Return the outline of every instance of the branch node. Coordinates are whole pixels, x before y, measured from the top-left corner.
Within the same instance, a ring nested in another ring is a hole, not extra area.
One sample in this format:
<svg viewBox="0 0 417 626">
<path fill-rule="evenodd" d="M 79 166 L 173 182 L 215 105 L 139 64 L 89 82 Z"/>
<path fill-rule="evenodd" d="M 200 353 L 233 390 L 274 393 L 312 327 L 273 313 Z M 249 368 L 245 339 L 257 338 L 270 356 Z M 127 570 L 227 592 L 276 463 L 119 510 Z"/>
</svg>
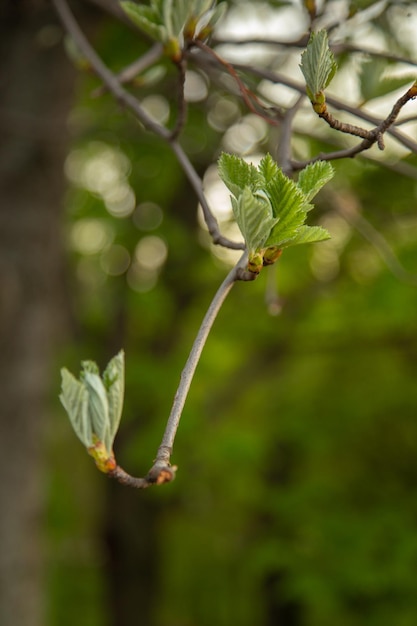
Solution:
<svg viewBox="0 0 417 626">
<path fill-rule="evenodd" d="M 161 461 L 157 460 L 152 467 L 145 478 L 146 481 L 150 484 L 160 485 L 168 482 L 172 482 L 175 478 L 177 466 L 172 466 L 168 463 Z"/>
<path fill-rule="evenodd" d="M 236 270 L 235 280 L 238 281 L 242 281 L 246 282 L 256 280 L 259 274 L 248 270 L 248 269 L 240 267 L 237 267 Z"/>
<path fill-rule="evenodd" d="M 385 144 L 383 134 L 379 132 L 378 134 L 377 132 L 377 143 L 378 147 L 382 152 L 385 148 Z"/>
</svg>

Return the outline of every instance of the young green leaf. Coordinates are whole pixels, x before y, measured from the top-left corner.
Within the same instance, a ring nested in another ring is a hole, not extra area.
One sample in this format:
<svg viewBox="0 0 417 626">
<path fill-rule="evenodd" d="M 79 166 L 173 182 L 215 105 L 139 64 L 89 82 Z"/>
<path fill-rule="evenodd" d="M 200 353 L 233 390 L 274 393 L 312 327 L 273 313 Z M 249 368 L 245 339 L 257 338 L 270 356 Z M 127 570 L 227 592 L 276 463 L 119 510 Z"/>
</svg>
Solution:
<svg viewBox="0 0 417 626">
<path fill-rule="evenodd" d="M 231 201 L 236 220 L 244 237 L 249 255 L 248 269 L 258 274 L 262 266 L 274 263 L 279 257 L 283 248 L 293 245 L 321 241 L 329 237 L 328 231 L 320 227 L 308 227 L 305 223 L 307 213 L 312 207 L 310 201 L 333 175 L 332 166 L 325 162 L 317 162 L 310 165 L 301 172 L 297 183 L 285 175 L 268 153 L 262 160 L 258 169 L 238 157 L 226 154 L 222 154 L 219 160 L 219 174 L 232 193 Z"/>
<path fill-rule="evenodd" d="M 275 179 L 280 173 L 280 169 L 269 153 L 261 160 L 259 167 L 259 173 L 261 177 L 262 182 L 262 186 L 265 187 Z"/>
<path fill-rule="evenodd" d="M 202 16 L 198 21 L 195 31 L 195 34 L 199 37 L 203 37 L 208 35 L 212 31 L 215 26 L 224 16 L 227 10 L 228 6 L 227 2 L 219 2 L 217 6 L 198 11 L 198 15 Z M 204 5 L 210 5 L 213 3 L 209 2 Z"/>
<path fill-rule="evenodd" d="M 64 368 L 62 372 L 62 390 L 60 399 L 69 416 L 70 420 L 77 435 L 82 442 L 88 449 L 99 446 L 105 453 L 109 459 L 113 457 L 113 443 L 120 421 L 123 405 L 124 383 L 124 353 L 122 351 L 109 362 L 103 374 L 103 378 L 100 378 L 98 365 L 91 361 L 83 361 L 79 381 L 69 372 Z"/>
<path fill-rule="evenodd" d="M 298 187 L 304 195 L 305 199 L 309 202 L 313 199 L 320 190 L 334 175 L 334 170 L 330 163 L 323 161 L 317 161 L 309 165 L 300 172 L 297 183 Z M 310 210 L 314 206 L 308 205 L 305 210 Z"/>
<path fill-rule="evenodd" d="M 305 218 L 305 214 L 304 207 L 306 200 L 302 192 L 294 181 L 290 179 L 283 173 L 281 169 L 277 166 L 276 171 L 276 175 L 267 182 L 264 188 L 267 195 L 270 200 L 274 216 L 279 218 L 279 222 L 288 222 L 295 220 L 294 225 L 299 226 L 298 221 Z M 301 211 L 304 215 L 296 217 Z"/>
<path fill-rule="evenodd" d="M 291 240 L 291 245 L 297 245 L 307 243 L 314 243 L 327 240 L 331 237 L 329 233 L 325 228 L 319 226 L 315 226 L 311 227 L 306 225 L 302 225 L 298 230 L 296 235 L 292 241 Z"/>
<path fill-rule="evenodd" d="M 88 393 L 84 384 L 80 382 L 65 368 L 61 369 L 62 381 L 62 389 L 59 398 L 67 413 L 74 430 L 77 436 L 86 448 L 93 444 L 92 434 L 92 429 L 88 414 Z"/>
<path fill-rule="evenodd" d="M 110 432 L 109 415 L 109 411 L 106 391 L 99 375 L 87 371 L 84 376 L 84 384 L 88 393 L 88 409 L 89 417 L 93 433 L 95 434 L 99 441 L 103 442 L 109 453 L 111 452 Z"/>
<path fill-rule="evenodd" d="M 109 426 L 111 442 L 111 447 L 113 446 L 113 442 L 118 429 L 122 413 L 124 396 L 124 384 L 125 380 L 124 369 L 124 353 L 122 349 L 109 363 L 103 373 L 103 381 L 107 396 L 109 416 Z"/>
<path fill-rule="evenodd" d="M 311 34 L 306 50 L 302 53 L 300 68 L 305 78 L 309 97 L 314 103 L 316 96 L 326 88 L 332 79 L 336 71 L 337 67 L 333 54 L 329 48 L 327 31 L 323 29 L 315 33 Z"/>
<path fill-rule="evenodd" d="M 192 12 L 194 3 L 189 0 L 164 0 L 163 5 L 163 21 L 170 38 L 179 38 Z"/>
<path fill-rule="evenodd" d="M 237 199 L 247 186 L 251 191 L 255 191 L 260 185 L 260 177 L 258 171 L 253 165 L 246 162 L 241 158 L 227 153 L 222 153 L 218 162 L 218 169 L 220 177 L 234 196 Z"/>
</svg>

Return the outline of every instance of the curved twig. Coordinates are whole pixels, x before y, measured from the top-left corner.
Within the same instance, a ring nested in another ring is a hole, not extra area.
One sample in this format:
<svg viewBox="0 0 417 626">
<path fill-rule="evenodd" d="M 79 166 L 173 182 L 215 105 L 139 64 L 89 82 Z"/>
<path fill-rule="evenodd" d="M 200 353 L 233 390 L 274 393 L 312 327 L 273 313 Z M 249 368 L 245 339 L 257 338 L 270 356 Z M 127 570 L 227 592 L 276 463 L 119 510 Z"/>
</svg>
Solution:
<svg viewBox="0 0 417 626">
<path fill-rule="evenodd" d="M 244 270 L 247 264 L 247 253 L 244 253 L 236 265 L 229 273 L 221 284 L 212 301 L 203 320 L 184 368 L 181 374 L 180 383 L 176 394 L 163 438 L 157 454 L 157 462 L 168 462 L 172 451 L 175 437 L 185 401 L 198 363 L 204 346 L 211 329 L 219 311 L 236 280 L 254 280 L 257 276 Z"/>
<path fill-rule="evenodd" d="M 133 477 L 119 466 L 108 472 L 107 475 L 118 480 L 122 484 L 139 489 L 143 489 L 153 485 L 158 485 L 172 481 L 175 477 L 176 467 L 169 464 L 177 431 L 184 406 L 190 387 L 195 372 L 203 349 L 216 317 L 235 282 L 239 280 L 254 280 L 257 275 L 246 271 L 247 259 L 246 251 L 236 265 L 229 273 L 221 284 L 208 308 L 200 327 L 181 375 L 179 384 L 161 443 L 154 464 L 146 476 L 142 478 Z"/>
</svg>

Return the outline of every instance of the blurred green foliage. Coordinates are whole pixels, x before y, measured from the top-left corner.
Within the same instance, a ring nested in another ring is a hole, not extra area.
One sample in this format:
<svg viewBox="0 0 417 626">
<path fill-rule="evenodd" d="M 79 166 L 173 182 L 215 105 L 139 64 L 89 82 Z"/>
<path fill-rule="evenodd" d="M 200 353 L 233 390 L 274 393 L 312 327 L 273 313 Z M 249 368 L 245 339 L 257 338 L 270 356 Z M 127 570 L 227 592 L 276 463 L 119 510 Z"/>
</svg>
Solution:
<svg viewBox="0 0 417 626">
<path fill-rule="evenodd" d="M 336 176 L 330 192 L 322 191 L 317 210 L 334 238 L 325 244 L 286 251 L 276 268 L 267 268 L 255 283 L 237 283 L 223 308 L 206 346 L 186 404 L 172 459 L 180 467 L 176 483 L 146 492 L 133 492 L 100 476 L 70 430 L 59 407 L 49 461 L 52 468 L 47 520 L 49 603 L 48 626 L 97 626 L 139 624 L 146 626 L 270 626 L 415 626 L 417 619 L 417 501 L 415 494 L 417 483 L 417 289 L 392 276 L 377 253 L 334 209 L 342 201 L 363 214 L 386 238 L 409 273 L 417 268 L 416 181 L 382 167 L 357 160 L 335 163 Z M 120 465 L 142 476 L 149 468 L 160 441 L 181 371 L 202 317 L 228 266 L 211 253 L 197 217 L 197 202 L 167 145 L 145 132 L 107 96 L 91 100 L 89 95 L 98 83 L 88 75 L 82 78 L 71 119 L 77 137 L 73 147 L 82 161 L 70 180 L 67 225 L 74 342 L 62 359 L 75 372 L 81 358 L 94 358 L 102 367 L 121 346 L 126 350 L 126 389 L 124 415 L 114 448 Z M 226 96 L 221 89 L 209 84 L 210 98 L 191 104 L 183 141 L 201 175 L 222 149 L 223 131 L 206 124 L 207 113 Z M 106 209 L 106 195 L 85 183 L 86 165 L 92 157 L 103 154 L 125 155 L 118 181 L 135 191 L 135 209 L 117 218 Z M 114 24 L 103 27 L 96 45 L 103 57 L 115 67 L 144 51 L 136 37 Z M 156 90 L 169 109 L 171 126 L 175 115 L 175 70 L 166 64 L 164 81 Z M 146 266 L 137 245 L 146 240 L 148 245 L 164 243 L 166 255 L 159 264 Z M 253 146 L 254 154 L 275 150 L 275 134 Z M 155 93 L 155 86 L 138 92 L 141 99 Z M 276 288 L 278 300 L 269 306 L 265 301 Z M 308 145 L 314 155 L 317 142 Z"/>
</svg>

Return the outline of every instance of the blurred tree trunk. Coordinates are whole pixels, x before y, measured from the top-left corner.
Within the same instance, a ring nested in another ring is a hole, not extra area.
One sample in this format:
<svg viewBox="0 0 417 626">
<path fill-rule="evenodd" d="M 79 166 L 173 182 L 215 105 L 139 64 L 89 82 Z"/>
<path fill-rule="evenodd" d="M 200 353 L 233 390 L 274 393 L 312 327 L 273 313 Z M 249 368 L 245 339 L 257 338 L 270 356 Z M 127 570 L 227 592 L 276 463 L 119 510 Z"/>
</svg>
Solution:
<svg viewBox="0 0 417 626">
<path fill-rule="evenodd" d="M 42 441 L 46 399 L 50 385 L 50 370 L 52 350 L 63 327 L 62 246 L 61 242 L 62 196 L 64 188 L 63 163 L 65 155 L 66 117 L 72 100 L 73 72 L 62 50 L 60 29 L 51 8 L 45 2 L 34 0 L 6 0 L 0 6 L 0 131 L 2 138 L 0 144 L 0 379 L 1 396 L 0 425 L 0 625 L 5 626 L 44 626 L 42 601 L 41 524 L 43 491 L 42 476 Z"/>
</svg>

